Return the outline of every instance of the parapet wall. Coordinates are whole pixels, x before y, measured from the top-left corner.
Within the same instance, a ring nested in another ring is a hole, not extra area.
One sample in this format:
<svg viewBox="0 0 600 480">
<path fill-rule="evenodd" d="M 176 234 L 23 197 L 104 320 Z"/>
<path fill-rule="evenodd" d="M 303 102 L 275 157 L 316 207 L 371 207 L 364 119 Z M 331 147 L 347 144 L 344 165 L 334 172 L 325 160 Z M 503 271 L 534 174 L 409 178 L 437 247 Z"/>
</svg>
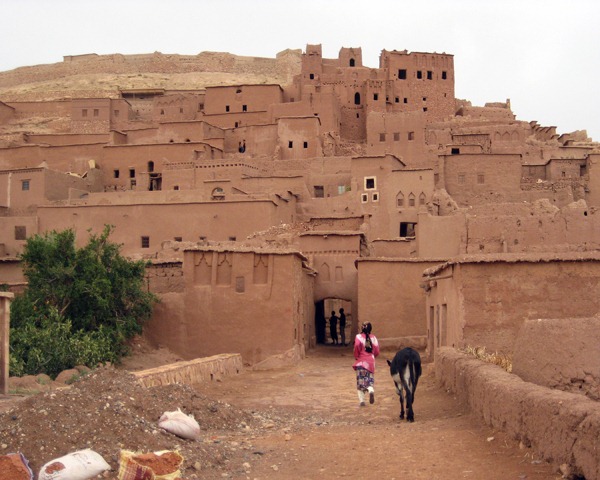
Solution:
<svg viewBox="0 0 600 480">
<path fill-rule="evenodd" d="M 437 381 L 450 390 L 462 401 L 468 404 L 471 410 L 482 416 L 485 422 L 492 427 L 502 430 L 533 449 L 541 457 L 557 466 L 567 465 L 571 474 L 584 476 L 586 480 L 600 480 L 600 403 L 579 395 L 555 390 L 525 382 L 515 375 L 508 373 L 499 367 L 473 358 L 448 347 L 441 347 L 435 353 L 435 369 Z"/>
<path fill-rule="evenodd" d="M 183 361 L 151 369 L 135 372 L 133 372 L 139 382 L 146 387 L 159 386 L 178 383 L 192 385 L 216 380 L 225 376 L 234 375 L 241 373 L 243 369 L 243 364 L 241 354 L 221 354 L 213 356 L 201 358 L 189 361 Z"/>
</svg>

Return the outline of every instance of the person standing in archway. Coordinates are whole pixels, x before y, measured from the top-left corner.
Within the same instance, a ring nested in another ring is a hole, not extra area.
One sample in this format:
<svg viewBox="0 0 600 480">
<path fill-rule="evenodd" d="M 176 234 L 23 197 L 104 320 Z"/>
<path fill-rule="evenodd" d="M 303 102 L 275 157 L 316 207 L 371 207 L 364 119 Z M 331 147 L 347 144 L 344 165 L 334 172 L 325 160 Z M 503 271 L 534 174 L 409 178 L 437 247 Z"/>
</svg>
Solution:
<svg viewBox="0 0 600 480">
<path fill-rule="evenodd" d="M 362 324 L 362 332 L 356 335 L 354 343 L 354 356 L 356 360 L 353 366 L 357 376 L 357 389 L 360 405 L 361 407 L 365 406 L 365 393 L 369 392 L 369 403 L 373 404 L 375 400 L 374 393 L 374 381 L 375 359 L 379 354 L 380 350 L 377 338 L 371 334 L 372 326 L 370 322 L 366 322 Z"/>
<path fill-rule="evenodd" d="M 341 345 L 346 346 L 346 336 L 345 332 L 346 324 L 346 316 L 344 312 L 344 308 L 340 308 L 339 311 L 339 317 L 340 335 Z"/>
<path fill-rule="evenodd" d="M 330 324 L 330 335 L 332 340 L 332 344 L 337 345 L 338 343 L 337 326 L 338 318 L 336 315 L 335 310 L 330 313 L 332 314 L 329 320 Z"/>
</svg>

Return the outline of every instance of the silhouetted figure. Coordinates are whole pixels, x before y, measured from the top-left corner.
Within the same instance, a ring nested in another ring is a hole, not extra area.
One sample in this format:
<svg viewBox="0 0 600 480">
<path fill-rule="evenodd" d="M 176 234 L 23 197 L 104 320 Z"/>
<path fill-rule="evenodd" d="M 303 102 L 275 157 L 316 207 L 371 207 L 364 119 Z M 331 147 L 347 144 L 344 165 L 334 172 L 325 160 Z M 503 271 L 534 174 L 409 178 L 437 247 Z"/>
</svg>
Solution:
<svg viewBox="0 0 600 480">
<path fill-rule="evenodd" d="M 331 311 L 332 314 L 329 320 L 330 324 L 330 335 L 332 339 L 332 344 L 336 345 L 338 343 L 337 326 L 338 318 L 336 315 L 335 311 Z"/>
<path fill-rule="evenodd" d="M 346 337 L 345 333 L 346 321 L 346 316 L 343 308 L 339 308 L 339 319 L 340 333 L 341 345 L 346 346 Z"/>
</svg>

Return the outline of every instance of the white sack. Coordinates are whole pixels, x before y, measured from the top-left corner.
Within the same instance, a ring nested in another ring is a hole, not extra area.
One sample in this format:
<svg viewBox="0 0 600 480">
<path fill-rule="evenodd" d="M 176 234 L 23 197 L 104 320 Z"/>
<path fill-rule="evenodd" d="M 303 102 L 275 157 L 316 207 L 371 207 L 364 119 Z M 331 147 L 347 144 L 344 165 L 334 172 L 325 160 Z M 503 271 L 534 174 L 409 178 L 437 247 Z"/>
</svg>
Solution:
<svg viewBox="0 0 600 480">
<path fill-rule="evenodd" d="M 64 456 L 50 461 L 42 467 L 38 476 L 38 480 L 88 480 L 95 477 L 106 470 L 110 470 L 111 468 L 101 455 L 89 449 L 73 452 Z"/>
<path fill-rule="evenodd" d="M 165 412 L 160 418 L 158 423 L 159 427 L 181 438 L 195 440 L 200 436 L 200 427 L 196 420 L 192 416 L 188 416 L 179 409 L 177 411 L 169 412 Z"/>
</svg>

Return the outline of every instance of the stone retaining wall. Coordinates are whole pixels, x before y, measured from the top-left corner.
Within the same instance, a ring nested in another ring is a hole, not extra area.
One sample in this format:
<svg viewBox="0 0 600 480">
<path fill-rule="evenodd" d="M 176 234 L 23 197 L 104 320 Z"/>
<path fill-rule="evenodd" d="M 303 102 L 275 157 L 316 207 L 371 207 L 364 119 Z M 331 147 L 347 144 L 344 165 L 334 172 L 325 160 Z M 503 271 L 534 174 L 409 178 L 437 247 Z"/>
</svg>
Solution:
<svg viewBox="0 0 600 480">
<path fill-rule="evenodd" d="M 600 403 L 580 395 L 551 389 L 525 382 L 515 375 L 508 373 L 499 367 L 460 353 L 451 348 L 443 347 L 437 350 L 435 356 L 435 371 L 438 382 L 451 391 L 462 401 L 467 403 L 471 410 L 481 415 L 488 425 L 506 432 L 532 449 L 545 460 L 567 469 L 572 474 L 584 476 L 586 480 L 600 480 Z"/>
<path fill-rule="evenodd" d="M 136 372 L 132 372 L 137 378 L 140 383 L 147 387 L 167 385 L 177 383 L 186 384 L 190 385 L 210 381 L 214 381 L 222 377 L 241 373 L 243 369 L 243 364 L 241 354 L 220 354 L 214 356 L 201 358 L 189 361 L 183 361 L 151 369 Z"/>
</svg>

